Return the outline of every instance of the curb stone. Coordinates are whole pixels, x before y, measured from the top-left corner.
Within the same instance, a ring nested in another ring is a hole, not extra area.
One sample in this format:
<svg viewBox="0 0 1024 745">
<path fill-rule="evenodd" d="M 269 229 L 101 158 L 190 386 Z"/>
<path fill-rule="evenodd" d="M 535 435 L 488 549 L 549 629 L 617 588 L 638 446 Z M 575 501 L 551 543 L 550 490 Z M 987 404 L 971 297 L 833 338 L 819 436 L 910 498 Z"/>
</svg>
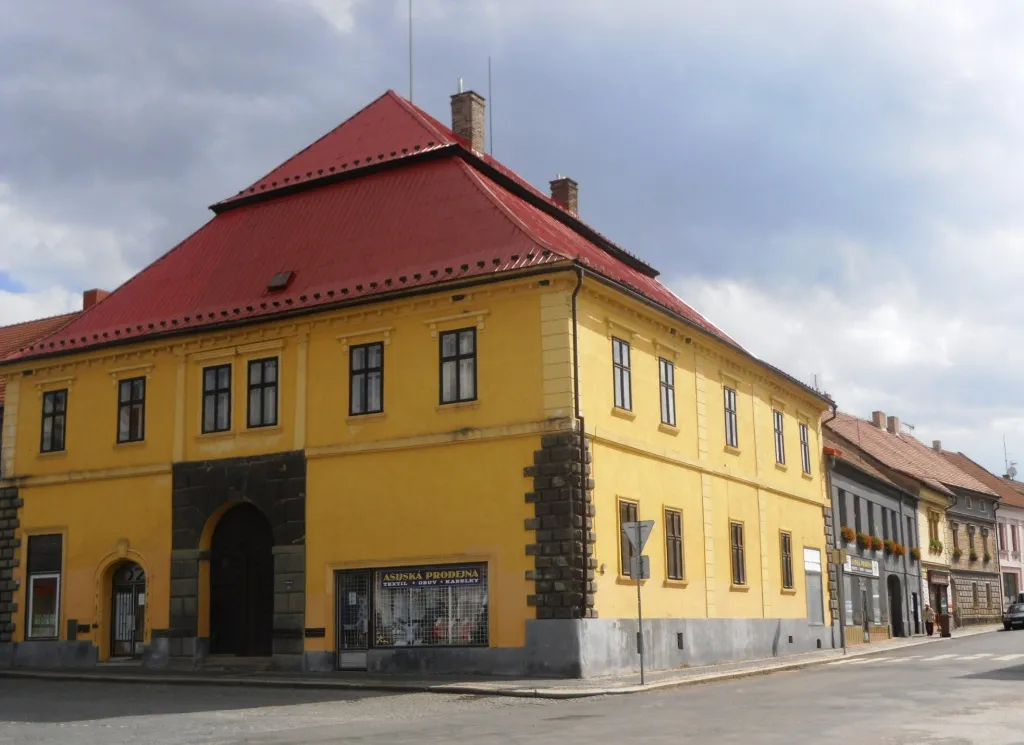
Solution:
<svg viewBox="0 0 1024 745">
<path fill-rule="evenodd" d="M 615 695 L 625 695 L 768 675 L 776 672 L 793 671 L 832 664 L 846 658 L 872 655 L 942 641 L 942 637 L 925 637 L 883 649 L 855 647 L 844 655 L 840 651 L 821 658 L 798 660 L 726 671 L 716 671 L 656 681 L 644 685 L 549 688 L 510 687 L 482 684 L 442 683 L 437 684 L 347 680 L 193 676 L 183 675 L 141 675 L 82 672 L 0 669 L 0 678 L 34 679 L 39 680 L 156 685 L 185 685 L 313 690 L 370 691 L 388 693 L 422 693 L 559 700 L 579 699 Z M 994 632 L 1000 629 L 986 627 L 959 633 L 954 639 Z"/>
</svg>

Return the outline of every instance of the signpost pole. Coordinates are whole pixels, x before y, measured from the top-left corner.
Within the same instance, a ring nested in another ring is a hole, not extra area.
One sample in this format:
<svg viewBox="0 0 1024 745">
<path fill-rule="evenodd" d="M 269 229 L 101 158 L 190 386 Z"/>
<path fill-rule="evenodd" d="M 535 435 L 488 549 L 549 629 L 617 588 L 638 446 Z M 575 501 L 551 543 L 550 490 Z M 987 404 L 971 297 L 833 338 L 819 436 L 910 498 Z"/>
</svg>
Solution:
<svg viewBox="0 0 1024 745">
<path fill-rule="evenodd" d="M 845 599 L 843 595 L 844 576 L 845 562 L 837 562 L 837 592 L 839 603 L 839 622 L 841 642 L 844 657 L 847 653 L 845 627 Z M 836 558 L 841 558 L 841 552 L 836 552 L 840 554 Z"/>
<path fill-rule="evenodd" d="M 638 571 L 636 579 L 637 587 L 638 619 L 639 632 L 637 641 L 638 645 L 640 660 L 640 680 L 642 687 L 645 683 L 644 658 L 644 646 L 643 623 L 641 595 L 641 581 L 642 571 Z M 636 539 L 637 552 L 638 558 L 641 552 L 639 547 L 643 546 L 641 536 L 641 525 L 637 520 L 636 527 L 637 541 Z M 638 563 L 642 568 L 642 557 Z"/>
</svg>

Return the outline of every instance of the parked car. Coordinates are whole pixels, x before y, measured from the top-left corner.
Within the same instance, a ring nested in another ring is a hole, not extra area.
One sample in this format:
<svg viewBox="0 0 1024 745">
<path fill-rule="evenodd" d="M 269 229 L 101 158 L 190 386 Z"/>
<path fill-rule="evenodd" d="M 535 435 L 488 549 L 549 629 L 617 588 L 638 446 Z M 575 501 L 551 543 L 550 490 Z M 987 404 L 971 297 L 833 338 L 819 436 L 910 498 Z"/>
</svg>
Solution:
<svg viewBox="0 0 1024 745">
<path fill-rule="evenodd" d="M 1003 624 L 1005 629 L 1009 630 L 1015 627 L 1020 627 L 1024 628 L 1024 603 L 1014 603 L 1003 613 Z"/>
</svg>

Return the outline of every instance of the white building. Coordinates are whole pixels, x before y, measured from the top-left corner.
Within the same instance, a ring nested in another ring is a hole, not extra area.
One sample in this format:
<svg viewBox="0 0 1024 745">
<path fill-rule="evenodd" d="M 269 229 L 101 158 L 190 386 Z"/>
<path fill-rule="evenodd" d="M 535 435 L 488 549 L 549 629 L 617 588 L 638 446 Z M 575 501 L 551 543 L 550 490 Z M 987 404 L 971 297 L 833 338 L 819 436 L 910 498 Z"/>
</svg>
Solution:
<svg viewBox="0 0 1024 745">
<path fill-rule="evenodd" d="M 996 514 L 997 520 L 997 536 L 999 551 L 999 563 L 1002 579 L 1004 606 L 1013 601 L 1019 592 L 1024 592 L 1024 559 L 1022 559 L 1022 544 L 1024 544 L 1024 483 L 1003 479 L 1010 488 L 1002 490 L 1002 500 Z"/>
</svg>

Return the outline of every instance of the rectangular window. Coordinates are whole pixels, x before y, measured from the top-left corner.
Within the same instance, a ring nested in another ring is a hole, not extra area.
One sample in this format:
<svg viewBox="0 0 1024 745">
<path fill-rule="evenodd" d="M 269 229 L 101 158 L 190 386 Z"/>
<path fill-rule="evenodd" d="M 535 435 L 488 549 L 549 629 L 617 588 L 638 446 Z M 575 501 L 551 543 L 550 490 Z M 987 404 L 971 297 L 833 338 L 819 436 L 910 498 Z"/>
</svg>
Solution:
<svg viewBox="0 0 1024 745">
<path fill-rule="evenodd" d="M 28 558 L 27 639 L 56 639 L 59 635 L 60 609 L 60 593 L 62 562 L 62 536 L 58 534 L 29 536 L 28 541 Z"/>
<path fill-rule="evenodd" d="M 350 409 L 348 413 L 352 416 L 383 412 L 383 342 L 377 342 L 350 347 Z"/>
<path fill-rule="evenodd" d="M 622 531 L 622 526 L 626 523 L 638 521 L 638 506 L 636 503 L 623 500 L 619 501 L 619 526 L 620 548 L 620 575 L 625 576 L 629 575 L 630 561 L 634 555 L 633 547 Z"/>
<path fill-rule="evenodd" d="M 742 523 L 736 522 L 730 522 L 731 546 L 732 583 L 735 585 L 746 585 L 745 565 L 744 542 L 744 527 Z"/>
<path fill-rule="evenodd" d="M 231 386 L 232 366 L 228 364 L 203 368 L 203 412 L 202 433 L 208 433 L 229 431 L 231 427 Z"/>
<path fill-rule="evenodd" d="M 866 501 L 866 505 L 868 520 L 868 534 L 872 536 L 876 536 L 875 515 L 875 506 L 871 501 Z"/>
<path fill-rule="evenodd" d="M 631 376 L 630 345 L 626 342 L 613 337 L 612 341 L 613 349 L 613 374 L 614 396 L 614 406 L 621 409 L 632 410 L 631 395 Z"/>
<path fill-rule="evenodd" d="M 800 445 L 801 449 L 802 471 L 806 474 L 811 474 L 811 458 L 809 440 L 809 429 L 808 425 L 804 423 L 799 423 L 799 429 Z"/>
<path fill-rule="evenodd" d="M 838 490 L 838 500 L 840 515 L 840 523 L 841 527 L 849 527 L 849 525 L 847 510 L 847 494 L 842 490 Z"/>
<path fill-rule="evenodd" d="M 118 414 L 118 432 L 117 439 L 118 443 L 137 442 L 144 440 L 145 434 L 145 395 L 146 381 L 144 377 L 119 381 Z"/>
<path fill-rule="evenodd" d="M 66 410 L 68 393 L 67 389 L 48 391 L 43 394 L 41 441 L 41 452 L 56 452 L 65 450 L 66 420 Z"/>
<path fill-rule="evenodd" d="M 997 536 L 998 540 L 998 547 L 1000 551 L 1006 550 L 1006 544 L 1005 527 L 1006 527 L 1004 523 L 999 523 Z"/>
<path fill-rule="evenodd" d="M 972 593 L 973 607 L 976 609 L 979 605 L 979 595 L 978 586 L 976 582 L 972 584 Z"/>
<path fill-rule="evenodd" d="M 667 425 L 676 426 L 674 375 L 674 364 L 664 359 L 659 359 L 660 389 L 661 415 L 661 421 Z"/>
<path fill-rule="evenodd" d="M 886 507 L 881 507 L 881 511 L 883 535 L 883 540 L 888 540 L 890 536 L 888 515 L 889 511 Z M 891 539 L 898 542 L 898 538 L 895 531 Z"/>
<path fill-rule="evenodd" d="M 489 646 L 488 575 L 486 564 L 466 564 L 382 569 L 374 572 L 373 613 L 355 603 L 352 609 L 352 626 L 372 629 L 370 636 L 373 647 L 436 646 Z M 360 600 L 356 592 L 349 592 L 345 600 Z"/>
<path fill-rule="evenodd" d="M 986 593 L 986 607 L 992 608 L 991 586 L 991 583 L 986 583 L 985 587 Z"/>
<path fill-rule="evenodd" d="M 907 534 L 906 538 L 906 542 L 908 549 L 917 546 L 918 541 L 913 519 L 911 516 L 906 516 L 906 530 Z"/>
<path fill-rule="evenodd" d="M 476 328 L 467 328 L 440 334 L 440 379 L 441 383 L 440 402 L 444 404 L 477 400 L 477 373 Z"/>
<path fill-rule="evenodd" d="M 821 554 L 818 549 L 804 548 L 804 555 L 806 596 L 808 615 L 808 621 L 812 624 L 820 625 L 824 624 L 823 588 Z"/>
<path fill-rule="evenodd" d="M 854 498 L 854 509 L 855 531 L 857 533 L 862 533 L 862 524 L 861 501 L 859 496 L 855 495 Z"/>
<path fill-rule="evenodd" d="M 666 555 L 667 577 L 671 579 L 680 580 L 684 579 L 684 559 L 683 548 L 682 515 L 681 511 L 668 509 L 665 512 L 666 538 Z"/>
<path fill-rule="evenodd" d="M 782 587 L 785 589 L 793 589 L 794 585 L 793 560 L 792 553 L 792 537 L 790 532 L 780 532 L 780 539 L 781 566 L 782 580 Z"/>
<path fill-rule="evenodd" d="M 735 448 L 739 448 L 738 435 L 737 398 L 736 390 L 725 386 L 724 391 L 725 433 L 726 445 Z"/>
<path fill-rule="evenodd" d="M 959 531 L 959 525 L 956 523 L 951 523 L 951 527 L 953 546 L 954 550 L 960 550 Z"/>
<path fill-rule="evenodd" d="M 982 513 L 987 512 L 987 505 L 988 503 L 984 500 L 979 500 L 979 508 Z"/>
<path fill-rule="evenodd" d="M 890 516 L 892 528 L 892 539 L 899 543 L 904 543 L 900 540 L 899 531 L 899 525 L 898 516 L 895 511 L 891 511 Z M 906 542 L 909 544 L 909 537 Z"/>
<path fill-rule="evenodd" d="M 972 509 L 972 500 L 970 496 L 965 496 L 964 503 L 964 507 L 967 509 Z"/>
<path fill-rule="evenodd" d="M 939 540 L 939 516 L 933 512 L 929 512 L 929 540 Z"/>
<path fill-rule="evenodd" d="M 785 454 L 784 431 L 784 414 L 776 408 L 773 412 L 776 462 L 781 465 L 786 464 Z"/>
<path fill-rule="evenodd" d="M 1019 539 L 1018 526 L 1014 524 L 1011 528 L 1012 548 L 1014 552 L 1019 552 Z"/>
<path fill-rule="evenodd" d="M 278 362 L 277 357 L 251 361 L 248 365 L 248 428 L 254 428 L 276 426 L 278 422 Z"/>
</svg>

